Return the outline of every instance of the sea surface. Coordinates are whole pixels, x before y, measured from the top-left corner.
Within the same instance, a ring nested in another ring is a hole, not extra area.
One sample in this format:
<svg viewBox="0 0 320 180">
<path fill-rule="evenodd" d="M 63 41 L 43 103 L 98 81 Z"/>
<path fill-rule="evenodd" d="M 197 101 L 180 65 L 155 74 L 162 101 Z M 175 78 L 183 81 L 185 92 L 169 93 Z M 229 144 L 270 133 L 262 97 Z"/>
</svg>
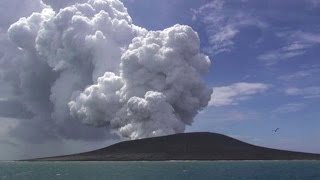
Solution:
<svg viewBox="0 0 320 180">
<path fill-rule="evenodd" d="M 168 162 L 0 162 L 0 179 L 3 180 L 320 180 L 320 161 L 226 161 L 204 162 L 195 161 L 181 162 L 170 161 Z"/>
</svg>

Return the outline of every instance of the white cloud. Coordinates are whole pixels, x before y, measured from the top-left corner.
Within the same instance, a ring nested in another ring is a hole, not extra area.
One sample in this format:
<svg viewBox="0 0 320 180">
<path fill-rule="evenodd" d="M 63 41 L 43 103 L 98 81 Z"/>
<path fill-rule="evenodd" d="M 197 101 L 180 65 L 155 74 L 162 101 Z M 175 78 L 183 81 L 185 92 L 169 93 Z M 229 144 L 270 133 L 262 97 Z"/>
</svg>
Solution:
<svg viewBox="0 0 320 180">
<path fill-rule="evenodd" d="M 320 67 L 316 65 L 311 65 L 306 66 L 302 66 L 301 69 L 301 70 L 296 71 L 292 73 L 281 75 L 278 78 L 279 80 L 284 81 L 294 81 L 303 79 L 308 78 L 317 77 L 319 75 L 320 71 Z"/>
<path fill-rule="evenodd" d="M 290 59 L 296 57 L 304 55 L 307 51 L 309 49 L 320 43 L 320 34 L 316 33 L 305 32 L 299 31 L 291 31 L 289 32 L 280 32 L 276 33 L 277 37 L 285 40 L 286 41 L 286 45 L 278 49 L 273 49 L 275 50 L 268 51 L 258 56 L 258 60 L 260 60 L 265 63 L 264 64 L 268 66 L 277 64 L 278 63 L 282 60 Z"/>
<path fill-rule="evenodd" d="M 292 96 L 302 96 L 304 98 L 320 98 L 320 86 L 309 86 L 311 87 L 298 88 L 294 87 L 288 88 L 285 90 L 285 94 Z"/>
<path fill-rule="evenodd" d="M 293 79 L 298 79 L 310 76 L 311 74 L 310 72 L 304 71 L 300 71 L 296 72 L 292 74 L 284 75 L 279 77 L 278 79 L 286 81 L 295 80 Z"/>
<path fill-rule="evenodd" d="M 264 64 L 268 66 L 277 64 L 279 61 L 292 58 L 303 55 L 306 53 L 306 49 L 309 48 L 310 45 L 302 43 L 297 42 L 293 42 L 293 43 L 276 50 L 273 50 L 262 54 L 257 57 L 257 58 L 263 62 L 264 62 Z"/>
<path fill-rule="evenodd" d="M 296 32 L 296 34 L 293 34 L 302 40 L 303 41 L 313 44 L 319 44 L 320 42 L 320 34 L 318 33 L 302 32 Z"/>
<path fill-rule="evenodd" d="M 277 108 L 273 111 L 273 113 L 280 114 L 284 114 L 289 113 L 298 112 L 302 110 L 306 107 L 306 105 L 302 103 L 287 103 L 289 104 L 285 104 Z"/>
<path fill-rule="evenodd" d="M 266 91 L 266 90 L 270 88 L 270 85 L 265 84 L 261 83 L 251 83 L 242 82 L 238 83 L 235 83 L 228 86 L 215 87 L 213 88 L 213 92 L 211 96 L 211 99 L 209 103 L 210 106 L 214 106 L 218 107 L 221 106 L 236 105 L 241 101 L 246 100 L 252 96 Z"/>
<path fill-rule="evenodd" d="M 209 42 L 210 46 L 205 48 L 209 53 L 213 54 L 217 54 L 222 52 L 226 52 L 231 50 L 234 44 L 234 39 L 240 32 L 242 27 L 253 26 L 263 28 L 267 26 L 267 24 L 263 22 L 255 16 L 251 15 L 248 11 L 244 11 L 239 8 L 233 8 L 235 7 L 239 7 L 238 3 L 233 7 L 235 1 L 221 0 L 214 0 L 202 6 L 197 10 L 193 10 L 193 20 L 197 20 L 200 19 L 202 23 L 206 26 L 206 30 L 209 37 Z M 241 1 L 240 4 L 245 4 L 247 1 Z"/>
<path fill-rule="evenodd" d="M 310 46 L 320 43 L 320 33 L 318 32 L 303 31 L 297 30 L 289 30 L 285 31 L 277 32 L 275 34 L 278 38 L 282 38 L 292 43 L 296 42 L 303 43 Z"/>
</svg>

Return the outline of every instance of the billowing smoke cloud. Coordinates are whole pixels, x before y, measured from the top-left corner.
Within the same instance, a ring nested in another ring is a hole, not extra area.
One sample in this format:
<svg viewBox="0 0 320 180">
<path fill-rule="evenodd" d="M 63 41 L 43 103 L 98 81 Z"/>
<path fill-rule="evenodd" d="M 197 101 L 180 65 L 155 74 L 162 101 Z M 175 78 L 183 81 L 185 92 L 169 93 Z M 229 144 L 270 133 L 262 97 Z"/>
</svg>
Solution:
<svg viewBox="0 0 320 180">
<path fill-rule="evenodd" d="M 211 92 L 200 79 L 200 75 L 207 72 L 210 62 L 207 57 L 199 53 L 199 40 L 197 35 L 191 28 L 186 26 L 177 25 L 162 31 L 151 32 L 134 38 L 128 48 L 121 57 L 120 72 L 118 76 L 113 73 L 108 72 L 103 76 L 98 79 L 98 83 L 88 87 L 76 100 L 69 103 L 70 109 L 73 116 L 83 120 L 84 123 L 99 126 L 110 125 L 111 127 L 118 128 L 121 135 L 133 138 L 145 137 L 183 132 L 186 124 L 191 124 L 193 118 L 199 110 L 206 106 L 210 98 Z"/>
<path fill-rule="evenodd" d="M 45 4 L 50 6 L 53 10 L 58 11 L 62 8 L 78 3 L 84 3 L 88 1 L 86 0 L 42 0 L 43 4 L 44 2 Z"/>
<path fill-rule="evenodd" d="M 123 4 L 117 0 L 61 1 L 44 0 L 43 10 L 22 18 L 8 28 L 8 36 L 15 46 L 10 47 L 16 53 L 11 53 L 12 58 L 6 58 L 5 62 L 15 59 L 16 63 L 7 70 L 1 69 L 2 75 L 6 81 L 11 83 L 16 90 L 16 95 L 25 106 L 28 112 L 33 114 L 33 118 L 22 122 L 16 131 L 26 138 L 35 139 L 36 134 L 28 135 L 29 131 L 33 133 L 40 132 L 53 137 L 82 138 L 92 138 L 105 137 L 110 132 L 115 132 L 123 137 L 132 139 L 183 132 L 186 125 L 191 125 L 194 117 L 201 110 L 208 105 L 212 91 L 207 87 L 201 78 L 207 72 L 210 65 L 210 59 L 200 52 L 200 44 L 198 36 L 190 27 L 182 25 L 176 25 L 161 31 L 150 31 L 134 25 Z M 90 126 L 101 128 L 91 128 L 84 126 L 80 122 Z"/>
</svg>

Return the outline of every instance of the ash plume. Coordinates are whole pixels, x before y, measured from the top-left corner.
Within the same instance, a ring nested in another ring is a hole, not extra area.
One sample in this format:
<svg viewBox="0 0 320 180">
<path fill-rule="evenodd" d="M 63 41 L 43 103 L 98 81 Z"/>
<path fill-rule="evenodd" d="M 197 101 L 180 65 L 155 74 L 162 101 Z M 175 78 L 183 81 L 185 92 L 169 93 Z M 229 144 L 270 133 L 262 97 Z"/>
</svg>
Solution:
<svg viewBox="0 0 320 180">
<path fill-rule="evenodd" d="M 33 117 L 22 122 L 16 127 L 15 132 L 24 138 L 37 139 L 37 132 L 54 138 L 59 137 L 78 139 L 97 138 L 104 138 L 114 132 L 123 137 L 133 139 L 184 132 L 186 125 L 191 125 L 196 114 L 208 105 L 212 91 L 200 77 L 207 73 L 210 65 L 210 59 L 200 51 L 200 43 L 198 35 L 191 27 L 179 24 L 160 31 L 149 31 L 133 24 L 132 20 L 122 2 L 117 0 L 61 1 L 44 0 L 38 5 L 41 10 L 33 12 L 30 16 L 21 18 L 16 22 L 10 25 L 6 34 L 2 34 L 1 42 L 11 42 L 6 46 L 7 50 L 1 58 L 1 79 L 15 88 L 14 95 Z"/>
</svg>

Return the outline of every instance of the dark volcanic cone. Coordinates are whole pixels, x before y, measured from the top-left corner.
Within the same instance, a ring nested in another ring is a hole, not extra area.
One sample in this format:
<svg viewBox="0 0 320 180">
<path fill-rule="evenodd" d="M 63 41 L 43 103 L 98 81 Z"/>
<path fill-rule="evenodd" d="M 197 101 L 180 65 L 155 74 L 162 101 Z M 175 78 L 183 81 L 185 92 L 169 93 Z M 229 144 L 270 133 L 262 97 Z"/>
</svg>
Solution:
<svg viewBox="0 0 320 180">
<path fill-rule="evenodd" d="M 34 160 L 40 161 L 151 161 L 174 160 L 320 160 L 320 155 L 318 154 L 305 153 L 279 150 L 261 147 L 249 144 L 224 135 L 213 133 L 184 133 L 182 134 L 177 134 L 173 135 L 121 142 L 102 149 L 84 153 L 64 156 L 35 159 Z"/>
</svg>

